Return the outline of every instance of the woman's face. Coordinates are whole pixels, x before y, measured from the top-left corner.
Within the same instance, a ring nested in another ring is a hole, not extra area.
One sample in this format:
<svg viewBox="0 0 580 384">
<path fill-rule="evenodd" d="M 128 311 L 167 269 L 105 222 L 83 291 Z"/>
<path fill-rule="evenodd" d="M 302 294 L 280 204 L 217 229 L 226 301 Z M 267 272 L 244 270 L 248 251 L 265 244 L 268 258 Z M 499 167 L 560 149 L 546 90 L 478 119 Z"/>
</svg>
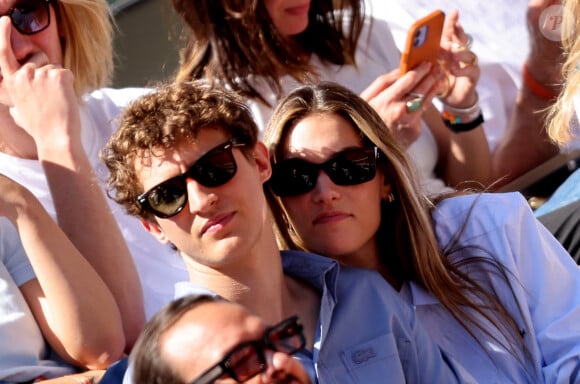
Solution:
<svg viewBox="0 0 580 384">
<path fill-rule="evenodd" d="M 272 20 L 274 25 L 280 34 L 284 36 L 292 36 L 302 33 L 308 27 L 308 14 L 310 6 L 310 0 L 264 0 L 265 7 Z"/>
<path fill-rule="evenodd" d="M 355 185 L 336 185 L 323 170 L 319 171 L 316 185 L 313 190 L 300 195 L 281 198 L 286 208 L 294 229 L 309 250 L 335 259 L 344 264 L 368 268 L 379 269 L 378 252 L 375 238 L 380 222 L 381 200 L 386 198 L 391 190 L 391 185 L 385 185 L 384 175 L 377 169 L 375 177 L 369 181 Z M 333 157 L 338 153 L 347 149 L 363 147 L 358 131 L 345 119 L 335 114 L 316 114 L 307 116 L 292 128 L 281 145 L 281 159 L 300 158 L 309 162 L 320 164 Z"/>
</svg>

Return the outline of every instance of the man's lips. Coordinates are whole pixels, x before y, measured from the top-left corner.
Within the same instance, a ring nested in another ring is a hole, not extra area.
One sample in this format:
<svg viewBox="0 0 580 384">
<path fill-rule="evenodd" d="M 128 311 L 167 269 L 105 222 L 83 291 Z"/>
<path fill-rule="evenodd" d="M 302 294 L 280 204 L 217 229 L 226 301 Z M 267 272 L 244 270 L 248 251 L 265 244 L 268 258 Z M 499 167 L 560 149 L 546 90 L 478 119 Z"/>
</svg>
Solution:
<svg viewBox="0 0 580 384">
<path fill-rule="evenodd" d="M 229 212 L 223 214 L 217 215 L 213 217 L 209 220 L 206 223 L 203 227 L 201 233 L 203 235 L 207 233 L 214 233 L 220 230 L 228 224 L 232 220 L 235 215 L 235 212 Z"/>
</svg>

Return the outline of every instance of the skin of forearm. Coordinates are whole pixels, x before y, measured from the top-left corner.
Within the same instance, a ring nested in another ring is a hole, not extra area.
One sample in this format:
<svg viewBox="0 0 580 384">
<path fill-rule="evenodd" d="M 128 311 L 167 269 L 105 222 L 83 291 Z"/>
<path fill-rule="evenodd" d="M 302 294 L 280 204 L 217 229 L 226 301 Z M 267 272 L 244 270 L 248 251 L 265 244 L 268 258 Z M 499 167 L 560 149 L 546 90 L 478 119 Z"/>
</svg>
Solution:
<svg viewBox="0 0 580 384">
<path fill-rule="evenodd" d="M 491 181 L 491 155 L 485 134 L 482 126 L 467 132 L 452 134 L 450 142 L 450 156 L 447 162 L 447 166 L 448 184 L 453 186 L 462 185 L 460 184 L 467 181 L 477 183 L 477 186 L 487 187 Z"/>
<path fill-rule="evenodd" d="M 89 162 L 82 148 L 76 149 L 52 147 L 39 153 L 39 157 L 46 173 L 54 203 L 59 225 L 109 287 L 116 299 L 122 318 L 127 352 L 132 348 L 145 322 L 144 310 L 141 286 L 137 272 L 128 248 L 108 205 L 104 194 Z"/>
<path fill-rule="evenodd" d="M 90 265 L 81 255 L 34 197 L 30 194 L 28 199 L 22 199 L 20 204 L 15 204 L 18 208 L 14 223 L 20 235 L 22 243 L 36 274 L 36 279 L 22 286 L 25 297 L 30 300 L 30 296 L 25 292 L 35 292 L 36 300 L 29 301 L 31 307 L 39 305 L 43 316 L 35 316 L 44 335 L 58 354 L 73 364 L 87 368 L 102 368 L 122 357 L 125 344 L 120 315 L 115 299 L 103 281 Z M 40 287 L 29 287 L 37 280 Z M 21 196 L 28 196 L 26 191 Z"/>
<path fill-rule="evenodd" d="M 548 137 L 545 123 L 546 111 L 552 101 L 543 99 L 532 93 L 524 84 L 518 94 L 513 114 L 504 137 L 497 147 L 493 154 L 493 169 L 494 179 L 498 180 L 497 186 L 503 185 L 539 165 L 559 153 L 559 149 Z"/>
</svg>

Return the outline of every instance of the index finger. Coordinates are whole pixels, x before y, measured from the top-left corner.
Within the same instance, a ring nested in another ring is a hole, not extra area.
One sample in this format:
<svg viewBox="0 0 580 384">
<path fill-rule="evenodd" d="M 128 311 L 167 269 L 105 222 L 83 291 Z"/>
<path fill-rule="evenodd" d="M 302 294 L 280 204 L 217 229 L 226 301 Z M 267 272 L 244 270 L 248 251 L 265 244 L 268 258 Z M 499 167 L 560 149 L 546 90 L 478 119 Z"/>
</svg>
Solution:
<svg viewBox="0 0 580 384">
<path fill-rule="evenodd" d="M 16 58 L 12 49 L 11 42 L 11 29 L 12 27 L 10 18 L 7 16 L 1 16 L 0 19 L 0 72 L 4 76 L 8 75 L 13 73 L 19 69 L 19 64 Z"/>
</svg>

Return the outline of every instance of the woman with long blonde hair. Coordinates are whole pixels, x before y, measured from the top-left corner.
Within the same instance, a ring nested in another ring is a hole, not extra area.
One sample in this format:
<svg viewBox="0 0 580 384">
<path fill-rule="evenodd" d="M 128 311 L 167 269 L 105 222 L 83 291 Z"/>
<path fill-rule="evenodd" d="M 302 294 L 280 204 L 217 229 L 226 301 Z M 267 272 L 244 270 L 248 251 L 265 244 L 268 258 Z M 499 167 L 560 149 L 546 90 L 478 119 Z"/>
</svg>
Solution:
<svg viewBox="0 0 580 384">
<path fill-rule="evenodd" d="M 279 104 L 265 133 L 264 139 L 270 150 L 273 174 L 265 189 L 275 221 L 280 245 L 285 248 L 300 249 L 329 256 L 346 265 L 375 269 L 415 308 L 419 319 L 443 349 L 456 359 L 480 382 L 551 382 L 576 380 L 580 353 L 580 273 L 570 258 L 557 242 L 536 220 L 524 199 L 518 194 L 455 194 L 433 202 L 422 194 L 409 160 L 373 109 L 355 94 L 336 84 L 324 83 L 317 86 L 302 86 L 291 93 Z"/>
</svg>

